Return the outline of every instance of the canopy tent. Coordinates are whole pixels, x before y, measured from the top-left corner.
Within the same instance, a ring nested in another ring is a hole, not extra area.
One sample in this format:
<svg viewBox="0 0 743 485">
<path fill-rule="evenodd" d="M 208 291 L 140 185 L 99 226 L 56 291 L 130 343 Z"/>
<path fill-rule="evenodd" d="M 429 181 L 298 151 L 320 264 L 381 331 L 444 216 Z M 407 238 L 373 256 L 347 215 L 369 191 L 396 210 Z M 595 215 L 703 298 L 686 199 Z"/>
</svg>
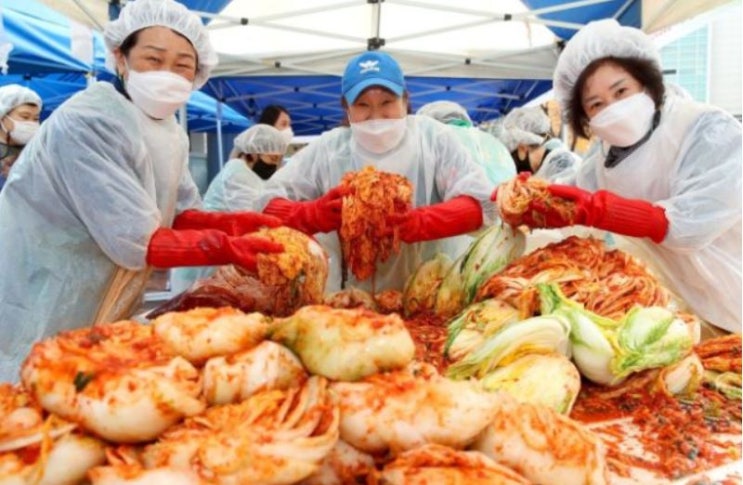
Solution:
<svg viewBox="0 0 743 485">
<path fill-rule="evenodd" d="M 318 0 L 296 3 L 289 0 L 273 0 L 269 2 L 232 2 L 217 15 L 203 14 L 211 23 L 212 38 L 220 55 L 220 64 L 205 89 L 253 118 L 266 104 L 281 103 L 291 111 L 295 134 L 313 134 L 332 127 L 344 118 L 340 103 L 340 77 L 348 59 L 366 49 L 381 49 L 390 53 L 399 61 L 406 75 L 413 110 L 430 101 L 444 99 L 463 104 L 476 124 L 494 119 L 550 90 L 553 71 L 562 46 L 581 27 L 592 20 L 614 17 L 622 24 L 646 28 L 645 19 L 653 21 L 647 28 L 658 29 L 723 4 L 726 0 L 695 2 L 672 0 L 522 0 L 503 0 L 496 2 L 484 0 L 386 0 L 382 1 L 344 0 Z"/>
<path fill-rule="evenodd" d="M 340 77 L 348 58 L 367 49 L 381 49 L 391 53 L 399 60 L 407 77 L 413 111 L 430 100 L 447 99 L 464 105 L 475 122 L 492 120 L 550 90 L 552 73 L 561 47 L 582 25 L 593 19 L 615 17 L 623 24 L 641 27 L 651 32 L 728 2 L 724 0 L 693 2 L 678 0 L 500 0 L 496 2 L 481 0 L 307 0 L 236 1 L 221 0 L 179 0 L 206 19 L 221 63 L 203 91 L 220 99 L 246 117 L 255 119 L 263 108 L 270 104 L 282 104 L 290 110 L 297 135 L 317 134 L 338 124 L 343 116 L 340 104 Z M 41 0 L 76 20 L 100 28 L 119 1 L 95 0 Z"/>
<path fill-rule="evenodd" d="M 589 20 L 617 15 L 622 23 L 638 26 L 640 1 L 598 0 L 563 2 L 553 0 L 531 1 L 506 0 L 498 2 L 467 0 L 454 3 L 442 0 L 387 0 L 383 2 L 336 0 L 318 0 L 296 4 L 288 0 L 275 0 L 271 2 L 233 2 L 217 15 L 201 14 L 211 19 L 209 27 L 215 45 L 220 54 L 220 64 L 204 90 L 253 118 L 268 104 L 283 104 L 291 113 L 296 134 L 315 134 L 337 125 L 344 118 L 340 102 L 340 77 L 349 58 L 367 49 L 381 49 L 392 54 L 400 63 L 406 76 L 413 111 L 429 101 L 444 99 L 462 104 L 476 123 L 494 119 L 551 89 L 551 77 L 562 43 Z"/>
<path fill-rule="evenodd" d="M 0 40 L 4 39 L 13 45 L 8 62 L 8 75 L 0 75 L 0 85 L 19 84 L 29 87 L 38 93 L 44 102 L 42 117 L 46 117 L 49 113 L 72 95 L 82 90 L 95 76 L 99 79 L 109 79 L 113 76 L 105 67 L 105 48 L 101 34 L 90 29 L 35 1 L 4 0 L 0 11 L 2 22 Z M 227 105 L 218 107 L 219 102 L 204 92 L 197 91 L 193 93 L 187 106 L 188 126 L 189 131 L 214 131 L 220 127 L 225 131 L 241 131 L 254 123 Z"/>
</svg>

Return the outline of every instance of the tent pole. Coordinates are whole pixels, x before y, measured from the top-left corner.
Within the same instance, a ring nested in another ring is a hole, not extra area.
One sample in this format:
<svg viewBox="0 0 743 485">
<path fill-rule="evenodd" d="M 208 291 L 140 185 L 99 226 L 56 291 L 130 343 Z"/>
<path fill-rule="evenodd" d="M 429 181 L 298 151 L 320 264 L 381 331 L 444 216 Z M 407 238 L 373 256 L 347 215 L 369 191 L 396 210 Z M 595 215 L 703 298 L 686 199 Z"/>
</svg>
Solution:
<svg viewBox="0 0 743 485">
<path fill-rule="evenodd" d="M 223 149 L 222 126 L 222 101 L 217 99 L 217 115 L 216 119 L 217 127 L 217 138 L 218 156 L 220 172 L 224 165 Z"/>
<path fill-rule="evenodd" d="M 187 106 L 185 103 L 184 105 L 179 108 L 178 113 L 179 123 L 182 127 L 186 133 L 188 133 Z"/>
</svg>

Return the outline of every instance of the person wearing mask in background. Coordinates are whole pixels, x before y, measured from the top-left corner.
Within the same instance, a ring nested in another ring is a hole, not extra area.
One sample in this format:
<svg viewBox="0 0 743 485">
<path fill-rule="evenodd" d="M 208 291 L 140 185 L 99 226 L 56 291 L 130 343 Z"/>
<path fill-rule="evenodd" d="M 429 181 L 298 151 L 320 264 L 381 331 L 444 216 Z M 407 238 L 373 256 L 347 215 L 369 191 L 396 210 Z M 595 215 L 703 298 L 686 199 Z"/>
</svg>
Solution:
<svg viewBox="0 0 743 485">
<path fill-rule="evenodd" d="M 291 144 L 294 134 L 291 125 L 291 117 L 287 109 L 279 105 L 269 105 L 263 110 L 257 124 L 269 125 L 280 131 L 285 138 L 287 145 Z"/>
<path fill-rule="evenodd" d="M 504 145 L 492 135 L 474 127 L 472 122 L 465 108 L 457 103 L 449 101 L 434 101 L 426 104 L 419 108 L 416 114 L 433 118 L 451 127 L 456 135 L 470 152 L 474 160 L 482 166 L 491 184 L 497 185 L 512 178 L 516 173 L 510 154 Z"/>
<path fill-rule="evenodd" d="M 601 145 L 581 164 L 575 185 L 553 185 L 548 188 L 553 195 L 576 202 L 576 223 L 636 238 L 632 241 L 645 255 L 642 259 L 652 265 L 670 288 L 699 316 L 715 326 L 737 333 L 741 332 L 741 195 L 742 137 L 741 124 L 726 112 L 714 107 L 670 94 L 665 90 L 659 56 L 651 38 L 638 29 L 622 26 L 612 19 L 590 22 L 571 39 L 559 57 L 554 76 L 554 89 L 563 111 L 576 134 L 585 135 L 589 129 Z M 564 227 L 571 223 L 543 204 L 533 200 L 531 209 L 542 213 L 549 227 Z"/>
<path fill-rule="evenodd" d="M 234 146 L 227 163 L 211 182 L 204 196 L 204 208 L 209 211 L 239 212 L 253 206 L 267 181 L 276 171 L 288 146 L 286 138 L 283 133 L 271 126 L 263 124 L 256 124 L 239 134 L 234 141 Z M 170 277 L 171 291 L 179 293 L 187 289 L 198 279 L 206 278 L 214 272 L 214 266 L 207 267 L 186 267 L 173 270 Z"/>
<path fill-rule="evenodd" d="M 173 0 L 139 0 L 127 3 L 117 19 L 107 24 L 103 35 L 118 77 L 115 83 L 96 82 L 64 103 L 45 121 L 32 144 L 27 147 L 0 196 L 0 240 L 4 241 L 0 257 L 0 271 L 6 276 L 0 282 L 0 381 L 17 381 L 19 366 L 34 342 L 63 330 L 132 317 L 139 306 L 151 269 L 193 265 L 237 264 L 255 269 L 257 252 L 280 252 L 284 247 L 261 238 L 239 237 L 264 225 L 278 225 L 281 221 L 254 213 L 229 214 L 202 212 L 200 196 L 188 170 L 188 138 L 173 115 L 188 99 L 192 91 L 204 85 L 217 59 L 200 18 Z"/>
<path fill-rule="evenodd" d="M 570 151 L 559 138 L 552 137 L 550 119 L 540 106 L 515 108 L 504 118 L 504 128 L 508 130 L 511 141 L 516 145 L 518 172 L 530 172 L 539 178 L 558 183 L 571 183 L 574 177 L 581 160 L 579 156 Z M 524 163 L 520 162 L 523 157 Z"/>
<path fill-rule="evenodd" d="M 20 85 L 14 84 L 0 87 L 0 191 L 1 191 L 9 175 L 11 168 L 19 157 L 21 152 L 37 132 L 39 128 L 39 120 L 42 107 L 42 100 L 35 91 Z"/>
<path fill-rule="evenodd" d="M 290 164 L 275 174 L 269 181 L 256 209 L 263 207 L 265 213 L 280 217 L 286 225 L 311 234 L 336 232 L 340 226 L 343 189 L 338 186 L 344 174 L 360 170 L 369 164 L 379 170 L 405 176 L 413 186 L 413 209 L 395 220 L 403 243 L 399 253 L 378 265 L 375 277 L 376 290 L 401 289 L 407 278 L 421 262 L 430 258 L 441 248 L 437 240 L 471 232 L 493 222 L 494 210 L 488 200 L 491 187 L 483 170 L 472 158 L 449 128 L 428 117 L 407 115 L 409 102 L 403 73 L 396 60 L 384 52 L 370 51 L 353 58 L 347 63 L 342 80 L 341 102 L 350 123 L 348 127 L 341 126 L 324 133 L 294 156 Z M 340 252 L 337 235 L 331 234 L 319 239 L 329 253 L 331 269 L 327 291 L 337 290 L 340 284 Z M 371 281 L 358 282 L 350 275 L 350 285 L 363 289 L 371 288 Z"/>
</svg>

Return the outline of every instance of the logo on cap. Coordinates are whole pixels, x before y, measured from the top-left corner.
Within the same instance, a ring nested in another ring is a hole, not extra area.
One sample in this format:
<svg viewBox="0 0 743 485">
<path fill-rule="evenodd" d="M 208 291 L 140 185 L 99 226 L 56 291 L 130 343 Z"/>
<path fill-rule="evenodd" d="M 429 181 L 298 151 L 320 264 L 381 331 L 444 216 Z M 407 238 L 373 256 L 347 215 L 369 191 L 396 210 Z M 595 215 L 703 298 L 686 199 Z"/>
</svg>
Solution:
<svg viewBox="0 0 743 485">
<path fill-rule="evenodd" d="M 380 72 L 379 61 L 377 60 L 369 60 L 358 63 L 361 69 L 360 74 L 364 74 L 372 71 L 376 72 Z"/>
</svg>

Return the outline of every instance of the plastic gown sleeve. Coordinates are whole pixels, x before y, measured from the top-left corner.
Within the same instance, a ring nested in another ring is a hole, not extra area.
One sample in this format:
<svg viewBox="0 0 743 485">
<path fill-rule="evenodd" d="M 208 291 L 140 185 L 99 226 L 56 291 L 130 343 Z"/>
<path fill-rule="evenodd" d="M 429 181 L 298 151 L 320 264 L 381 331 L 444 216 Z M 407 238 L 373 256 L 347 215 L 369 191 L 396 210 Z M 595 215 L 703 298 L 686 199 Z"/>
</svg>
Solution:
<svg viewBox="0 0 743 485">
<path fill-rule="evenodd" d="M 681 148 L 681 155 L 674 173 L 656 175 L 660 177 L 670 177 L 671 197 L 656 203 L 664 208 L 670 225 L 668 234 L 663 244 L 667 247 L 679 251 L 692 251 L 706 246 L 741 221 L 741 193 L 743 189 L 741 182 L 741 160 L 743 156 L 741 126 L 737 120 L 722 112 L 713 111 L 702 115 L 687 135 Z"/>
<path fill-rule="evenodd" d="M 260 194 L 266 184 L 242 159 L 233 159 L 228 162 L 222 170 L 222 174 L 214 179 L 210 185 L 204 198 L 205 207 L 209 210 L 239 211 L 250 210 L 256 210 L 255 205 Z"/>
<path fill-rule="evenodd" d="M 547 155 L 545 159 L 534 175 L 539 178 L 547 180 L 553 183 L 569 183 L 575 179 L 575 166 L 578 159 L 575 155 L 565 149 L 557 149 Z"/>
<path fill-rule="evenodd" d="M 435 141 L 438 145 L 438 156 L 440 161 L 434 174 L 434 178 L 437 197 L 432 198 L 431 202 L 436 203 L 448 201 L 461 196 L 469 196 L 480 204 L 481 210 L 482 223 L 486 225 L 492 224 L 496 218 L 495 206 L 489 201 L 493 188 L 484 170 L 461 145 L 455 137 L 449 132 L 444 132 L 435 137 Z"/>
<path fill-rule="evenodd" d="M 149 191 L 143 185 L 137 170 L 143 171 L 147 157 L 136 120 L 126 112 L 121 116 L 106 114 L 94 103 L 78 103 L 75 109 L 59 110 L 54 124 L 48 128 L 48 146 L 53 146 L 58 154 L 65 154 L 58 160 L 57 169 L 63 182 L 60 191 L 65 194 L 66 201 L 99 247 L 115 264 L 131 270 L 139 270 L 146 266 L 145 257 L 150 236 L 161 224 L 161 216 L 154 197 L 154 187 Z"/>
<path fill-rule="evenodd" d="M 179 213 L 191 209 L 202 209 L 202 200 L 195 182 L 188 168 L 188 160 L 186 160 L 186 166 L 184 170 L 179 184 L 177 196 L 177 212 Z"/>
</svg>

